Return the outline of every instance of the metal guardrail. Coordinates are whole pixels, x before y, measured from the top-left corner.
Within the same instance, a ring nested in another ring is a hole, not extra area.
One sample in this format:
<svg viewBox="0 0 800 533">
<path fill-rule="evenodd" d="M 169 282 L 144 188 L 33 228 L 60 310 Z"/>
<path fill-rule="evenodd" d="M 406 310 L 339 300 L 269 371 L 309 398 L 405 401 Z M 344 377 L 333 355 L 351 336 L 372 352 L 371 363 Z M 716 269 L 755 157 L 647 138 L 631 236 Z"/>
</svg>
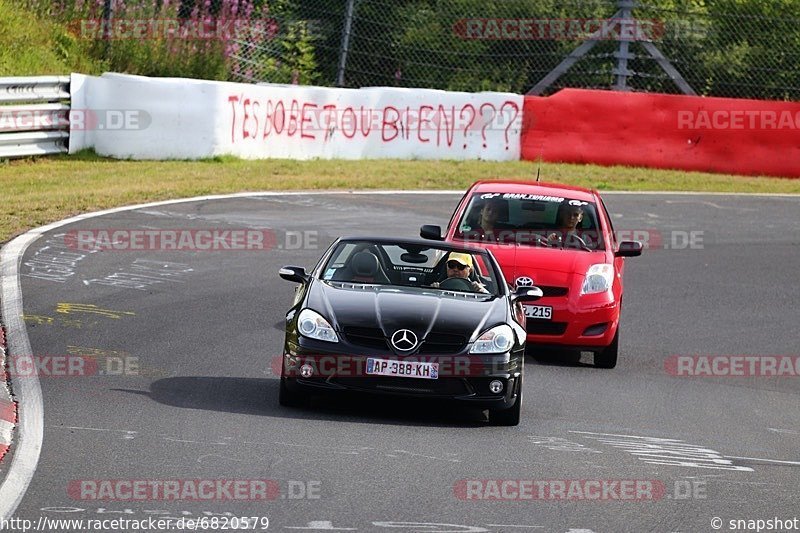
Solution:
<svg viewBox="0 0 800 533">
<path fill-rule="evenodd" d="M 69 88 L 70 76 L 42 76 L 40 77 L 20 77 L 0 78 L 0 158 L 7 158 L 64 153 L 68 150 L 69 131 L 70 93 Z"/>
</svg>

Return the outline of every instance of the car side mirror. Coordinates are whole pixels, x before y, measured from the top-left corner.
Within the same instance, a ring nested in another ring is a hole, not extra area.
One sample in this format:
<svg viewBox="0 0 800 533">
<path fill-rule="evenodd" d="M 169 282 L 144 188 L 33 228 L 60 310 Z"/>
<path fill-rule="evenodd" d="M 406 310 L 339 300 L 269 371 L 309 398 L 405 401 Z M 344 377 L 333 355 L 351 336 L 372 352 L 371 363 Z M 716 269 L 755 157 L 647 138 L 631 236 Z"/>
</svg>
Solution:
<svg viewBox="0 0 800 533">
<path fill-rule="evenodd" d="M 306 273 L 304 267 L 289 266 L 285 266 L 279 269 L 279 276 L 283 279 L 294 282 L 299 283 L 304 283 L 308 281 L 309 277 Z"/>
<path fill-rule="evenodd" d="M 420 235 L 423 239 L 434 240 L 443 240 L 441 227 L 437 225 L 423 225 L 420 229 Z"/>
<path fill-rule="evenodd" d="M 542 289 L 535 286 L 522 286 L 516 288 L 512 294 L 512 297 L 515 302 L 533 302 L 538 300 L 544 296 Z"/>
<path fill-rule="evenodd" d="M 621 241 L 618 249 L 615 253 L 615 257 L 634 257 L 642 255 L 643 246 L 641 242 L 635 241 Z"/>
</svg>

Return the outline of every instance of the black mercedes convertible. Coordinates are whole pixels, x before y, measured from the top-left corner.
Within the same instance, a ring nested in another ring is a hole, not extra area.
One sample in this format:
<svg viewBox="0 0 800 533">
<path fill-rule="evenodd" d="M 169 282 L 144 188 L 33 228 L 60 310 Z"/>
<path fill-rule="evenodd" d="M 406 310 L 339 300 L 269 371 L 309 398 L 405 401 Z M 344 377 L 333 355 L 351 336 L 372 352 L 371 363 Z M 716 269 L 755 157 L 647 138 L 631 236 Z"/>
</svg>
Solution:
<svg viewBox="0 0 800 533">
<path fill-rule="evenodd" d="M 286 332 L 281 370 L 279 401 L 284 406 L 297 406 L 310 394 L 347 390 L 371 393 L 453 400 L 489 411 L 489 422 L 500 425 L 517 425 L 520 419 L 524 371 L 525 315 L 520 303 L 538 300 L 543 295 L 537 287 L 521 287 L 514 292 L 509 288 L 493 255 L 484 249 L 420 240 L 357 237 L 339 239 L 330 246 L 311 273 L 296 265 L 280 268 L 280 277 L 300 284 L 286 319 Z"/>
</svg>

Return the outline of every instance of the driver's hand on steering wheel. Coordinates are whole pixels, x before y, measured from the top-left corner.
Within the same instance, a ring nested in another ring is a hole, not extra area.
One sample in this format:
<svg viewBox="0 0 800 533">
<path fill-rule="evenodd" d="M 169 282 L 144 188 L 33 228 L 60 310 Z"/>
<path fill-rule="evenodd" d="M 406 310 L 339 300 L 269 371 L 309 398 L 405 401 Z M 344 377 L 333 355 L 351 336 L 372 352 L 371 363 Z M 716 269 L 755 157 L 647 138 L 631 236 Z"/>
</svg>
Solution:
<svg viewBox="0 0 800 533">
<path fill-rule="evenodd" d="M 483 284 L 476 281 L 471 281 L 470 284 L 471 287 L 474 291 L 482 293 L 490 293 Z M 439 288 L 441 282 L 433 282 L 429 287 L 435 288 Z"/>
<path fill-rule="evenodd" d="M 477 281 L 472 281 L 471 284 L 472 289 L 477 292 L 482 293 L 487 293 L 489 292 L 483 284 Z"/>
</svg>

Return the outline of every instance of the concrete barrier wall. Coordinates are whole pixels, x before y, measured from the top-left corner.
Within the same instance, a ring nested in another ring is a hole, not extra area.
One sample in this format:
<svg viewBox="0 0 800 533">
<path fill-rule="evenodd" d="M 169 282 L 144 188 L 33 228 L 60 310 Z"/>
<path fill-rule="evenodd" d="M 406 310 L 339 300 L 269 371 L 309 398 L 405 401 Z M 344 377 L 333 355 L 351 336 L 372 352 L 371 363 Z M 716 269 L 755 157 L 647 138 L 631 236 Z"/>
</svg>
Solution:
<svg viewBox="0 0 800 533">
<path fill-rule="evenodd" d="M 192 159 L 232 154 L 244 158 L 286 158 L 301 159 L 324 158 L 358 159 L 369 158 L 519 160 L 523 96 L 504 93 L 464 93 L 422 89 L 380 88 L 347 89 L 276 85 L 261 85 L 106 74 L 100 77 L 74 76 L 73 106 L 94 110 L 99 114 L 104 110 L 134 110 L 139 112 L 138 126 L 75 131 L 70 144 L 70 153 L 92 146 L 99 154 L 120 158 L 151 159 Z"/>
<path fill-rule="evenodd" d="M 508 93 L 469 93 L 383 87 L 348 89 L 267 84 L 250 84 L 106 74 L 100 77 L 72 75 L 72 108 L 91 112 L 83 125 L 71 128 L 70 154 L 90 146 L 103 156 L 139 159 L 197 159 L 229 154 L 243 158 L 340 159 L 439 159 L 534 160 L 542 157 L 545 161 L 705 171 L 749 175 L 800 176 L 800 103 L 567 89 L 548 97 L 525 97 Z M 112 119 L 131 112 L 131 121 Z"/>
</svg>

